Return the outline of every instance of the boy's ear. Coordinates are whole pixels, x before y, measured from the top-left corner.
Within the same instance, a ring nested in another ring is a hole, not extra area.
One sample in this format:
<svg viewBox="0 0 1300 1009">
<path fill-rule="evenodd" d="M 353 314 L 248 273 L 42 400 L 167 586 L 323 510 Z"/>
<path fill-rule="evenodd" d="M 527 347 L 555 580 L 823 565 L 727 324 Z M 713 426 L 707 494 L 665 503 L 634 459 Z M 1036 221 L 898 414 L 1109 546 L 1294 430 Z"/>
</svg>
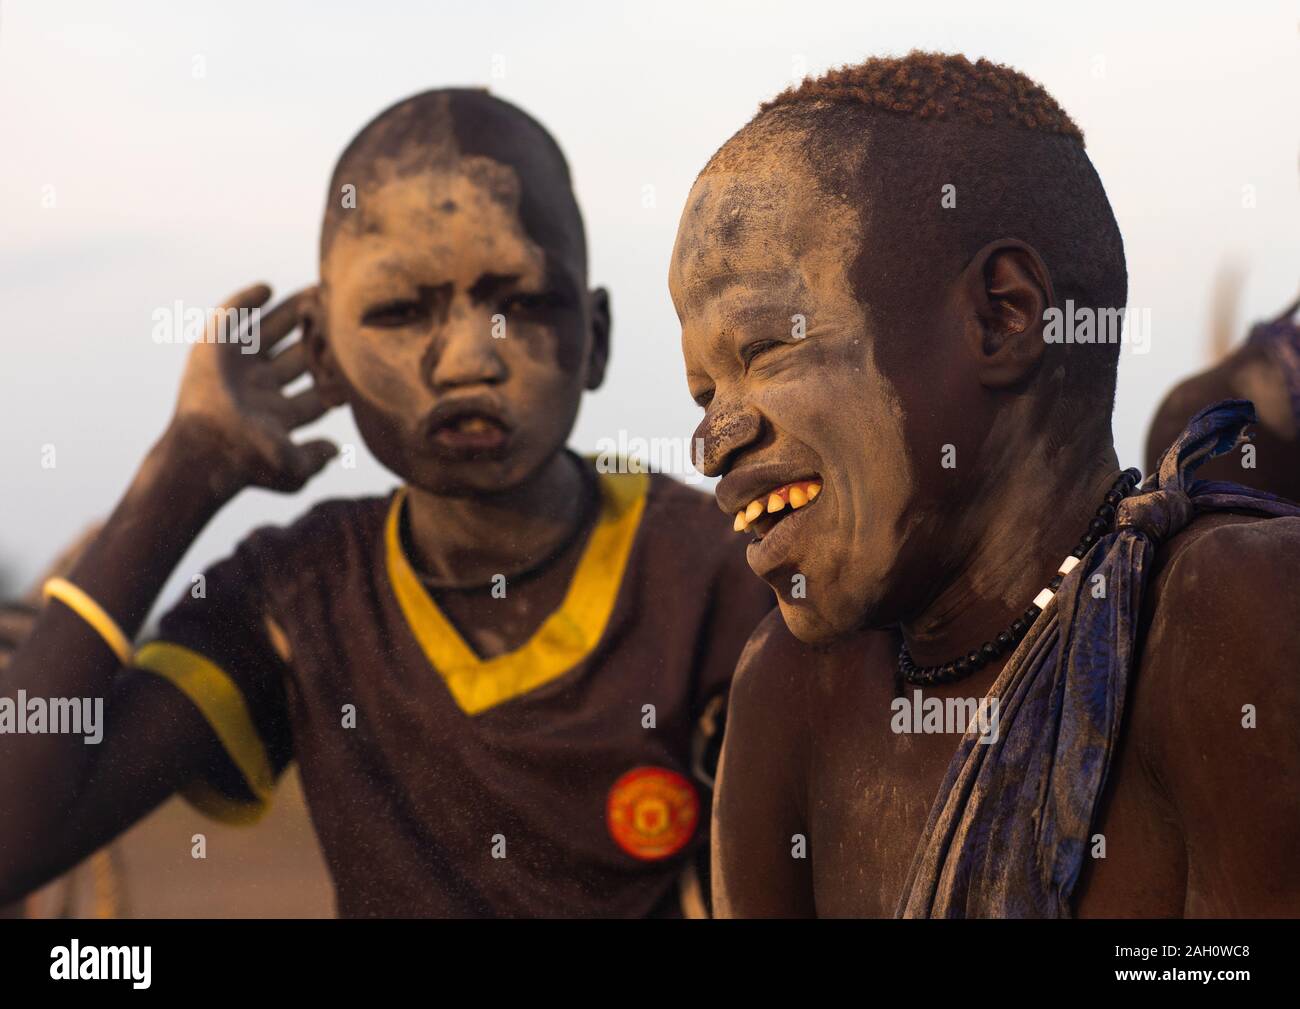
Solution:
<svg viewBox="0 0 1300 1009">
<path fill-rule="evenodd" d="M 347 402 L 346 388 L 329 342 L 321 288 L 317 287 L 303 305 L 301 321 L 302 333 L 301 339 L 307 356 L 308 365 L 315 387 L 329 406 L 340 406 Z"/>
<path fill-rule="evenodd" d="M 608 291 L 603 287 L 589 291 L 589 301 L 591 317 L 592 344 L 587 363 L 586 390 L 596 390 L 603 384 L 610 348 L 610 335 L 612 321 Z"/>
<path fill-rule="evenodd" d="M 1024 383 L 1037 370 L 1045 352 L 1045 312 L 1055 304 L 1055 297 L 1050 274 L 1038 253 L 1030 245 L 1015 239 L 1002 239 L 989 244 L 977 253 L 963 273 L 961 283 L 967 310 L 969 346 L 975 358 L 976 373 L 981 383 L 987 388 L 1008 388 Z"/>
</svg>

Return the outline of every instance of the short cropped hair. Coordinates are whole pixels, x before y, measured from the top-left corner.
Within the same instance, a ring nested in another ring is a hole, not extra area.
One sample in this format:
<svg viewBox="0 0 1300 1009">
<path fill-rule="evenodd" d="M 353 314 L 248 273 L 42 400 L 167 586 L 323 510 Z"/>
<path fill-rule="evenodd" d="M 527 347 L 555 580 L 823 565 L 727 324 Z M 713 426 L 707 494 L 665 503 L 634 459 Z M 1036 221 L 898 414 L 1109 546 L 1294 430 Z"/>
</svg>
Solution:
<svg viewBox="0 0 1300 1009">
<path fill-rule="evenodd" d="M 1098 312 L 1126 307 L 1127 275 L 1121 234 L 1102 184 L 1085 150 L 1083 132 L 1042 86 L 1010 67 L 956 55 L 915 51 L 900 58 L 875 58 L 804 81 L 763 104 L 754 118 L 714 155 L 702 174 L 731 167 L 757 149 L 775 145 L 804 159 L 830 193 L 838 194 L 858 212 L 866 239 L 854 274 L 860 299 L 870 308 L 872 284 L 909 285 L 918 305 L 932 295 L 936 279 L 959 272 L 982 247 L 999 238 L 1017 238 L 1034 247 L 1049 269 L 1059 305 L 1068 300 Z M 1070 373 L 1067 412 L 1112 410 L 1120 345 L 1114 343 L 1053 346 Z M 804 137 L 799 145 L 781 142 L 793 129 Z"/>
</svg>

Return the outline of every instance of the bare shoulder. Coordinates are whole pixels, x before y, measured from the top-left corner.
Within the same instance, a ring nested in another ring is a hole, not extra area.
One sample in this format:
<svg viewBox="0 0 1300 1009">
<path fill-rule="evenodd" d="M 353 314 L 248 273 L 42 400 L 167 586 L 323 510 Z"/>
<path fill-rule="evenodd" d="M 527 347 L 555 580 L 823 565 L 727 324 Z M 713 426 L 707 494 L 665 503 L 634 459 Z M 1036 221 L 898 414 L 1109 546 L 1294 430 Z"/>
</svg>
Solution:
<svg viewBox="0 0 1300 1009">
<path fill-rule="evenodd" d="M 874 657 L 892 655 L 889 635 L 881 632 L 860 632 L 827 645 L 811 645 L 800 640 L 789 631 L 779 610 L 774 610 L 755 628 L 740 658 L 732 688 L 729 719 L 739 717 L 757 721 L 797 719 L 805 723 L 817 716 L 819 709 L 842 698 L 841 687 L 846 679 L 863 680 L 863 665 Z"/>
<path fill-rule="evenodd" d="M 1168 800 L 1186 855 L 1186 913 L 1193 916 L 1300 915 L 1300 792 L 1294 787 L 1300 771 L 1300 597 L 1300 518 L 1253 520 L 1235 517 L 1185 532 L 1171 544 L 1173 555 L 1157 576 L 1149 627 L 1125 727 L 1157 792 Z"/>
<path fill-rule="evenodd" d="M 1154 579 L 1133 710 L 1134 719 L 1161 738 L 1160 753 L 1182 753 L 1190 743 L 1239 742 L 1243 719 L 1269 717 L 1292 727 L 1300 717 L 1300 517 L 1263 519 L 1243 516 L 1214 516 L 1197 520 L 1162 551 Z"/>
<path fill-rule="evenodd" d="M 803 693 L 802 680 L 809 662 L 815 655 L 811 647 L 798 640 L 788 629 L 779 610 L 774 608 L 757 626 L 748 640 L 737 663 L 728 706 L 728 732 L 739 726 L 760 731 L 774 722 L 788 720 Z"/>
</svg>

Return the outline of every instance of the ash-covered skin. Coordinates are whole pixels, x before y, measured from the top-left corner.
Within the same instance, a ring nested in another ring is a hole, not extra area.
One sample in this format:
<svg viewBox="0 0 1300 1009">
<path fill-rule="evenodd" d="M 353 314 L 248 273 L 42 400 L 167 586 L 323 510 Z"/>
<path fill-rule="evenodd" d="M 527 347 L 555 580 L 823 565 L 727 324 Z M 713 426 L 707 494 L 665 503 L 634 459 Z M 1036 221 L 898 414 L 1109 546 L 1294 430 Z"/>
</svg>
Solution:
<svg viewBox="0 0 1300 1009">
<path fill-rule="evenodd" d="M 546 467 L 568 467 L 559 452 L 571 428 L 583 390 L 600 385 L 607 348 L 608 319 L 604 291 L 587 292 L 585 248 L 566 173 L 537 153 L 532 121 L 499 116 L 491 129 L 495 157 L 473 151 L 488 146 L 472 135 L 473 112 L 504 104 L 473 92 L 440 94 L 438 116 L 427 115 L 419 135 L 399 135 L 366 161 L 357 185 L 357 208 L 327 215 L 317 312 L 307 331 L 317 383 L 333 401 L 349 403 L 366 443 L 380 461 L 418 490 L 449 497 L 510 492 L 545 476 Z M 437 428 L 457 406 L 483 414 L 505 434 L 498 444 L 443 444 Z"/>
<path fill-rule="evenodd" d="M 825 487 L 816 501 L 780 521 L 749 549 L 750 566 L 776 590 L 786 624 L 802 641 L 823 642 L 861 628 L 903 624 L 917 662 L 950 660 L 940 650 L 975 646 L 1023 608 L 1051 572 L 1025 571 L 1026 556 L 1068 554 L 1117 468 L 1106 416 L 1090 418 L 1062 436 L 1044 436 L 1049 403 L 1065 384 L 1064 367 L 1043 359 L 1042 311 L 1054 302 L 1050 278 L 1035 252 L 1012 237 L 992 244 L 970 263 L 927 262 L 924 297 L 918 297 L 918 278 L 874 269 L 873 249 L 879 242 L 908 242 L 911 236 L 870 234 L 873 206 L 846 181 L 870 169 L 870 137 L 832 171 L 808 168 L 811 138 L 794 125 L 760 123 L 725 146 L 695 184 L 683 213 L 668 279 L 679 317 L 690 392 L 707 411 L 695 437 L 703 439 L 703 470 L 723 477 L 716 490 L 720 507 L 731 515 L 784 482 L 816 476 Z M 1075 500 L 1062 502 L 1056 492 L 1063 478 L 1080 488 Z M 806 337 L 792 336 L 793 315 L 806 318 Z M 1065 519 L 1064 525 L 1035 522 L 1042 513 Z M 802 597 L 792 591 L 795 574 L 806 579 Z M 949 444 L 955 452 L 955 467 L 942 466 Z"/>
</svg>

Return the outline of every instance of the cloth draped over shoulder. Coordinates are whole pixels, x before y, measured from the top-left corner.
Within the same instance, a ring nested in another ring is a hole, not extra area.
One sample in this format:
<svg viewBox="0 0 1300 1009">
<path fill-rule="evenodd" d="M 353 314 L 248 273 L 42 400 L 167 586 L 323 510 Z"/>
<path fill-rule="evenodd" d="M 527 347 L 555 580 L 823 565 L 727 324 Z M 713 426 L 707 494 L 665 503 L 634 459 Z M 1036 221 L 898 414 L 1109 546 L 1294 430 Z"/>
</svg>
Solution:
<svg viewBox="0 0 1300 1009">
<path fill-rule="evenodd" d="M 1200 410 L 1162 458 L 1158 469 L 1118 506 L 1114 530 L 1100 539 L 1067 577 L 1011 657 L 988 694 L 998 699 L 999 737 L 995 743 L 978 743 L 978 732 L 968 732 L 959 745 L 935 801 L 895 912 L 897 917 L 1070 917 L 1072 894 L 1090 847 L 1090 830 L 1120 732 L 1143 599 L 1157 547 L 1200 514 L 1219 511 L 1247 512 L 1270 517 L 1300 515 L 1300 505 L 1267 493 L 1230 483 L 1195 480 L 1192 473 L 1206 460 L 1233 450 L 1246 439 L 1243 428 L 1256 420 L 1253 403 L 1229 399 Z M 1104 583 L 1104 594 L 1092 590 Z"/>
</svg>

